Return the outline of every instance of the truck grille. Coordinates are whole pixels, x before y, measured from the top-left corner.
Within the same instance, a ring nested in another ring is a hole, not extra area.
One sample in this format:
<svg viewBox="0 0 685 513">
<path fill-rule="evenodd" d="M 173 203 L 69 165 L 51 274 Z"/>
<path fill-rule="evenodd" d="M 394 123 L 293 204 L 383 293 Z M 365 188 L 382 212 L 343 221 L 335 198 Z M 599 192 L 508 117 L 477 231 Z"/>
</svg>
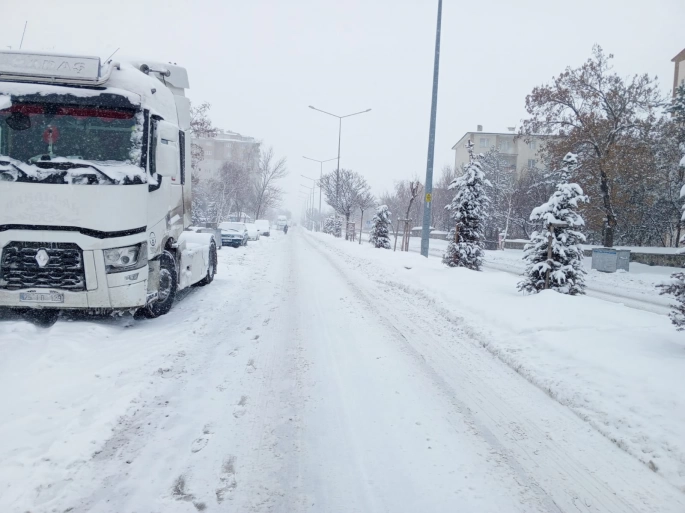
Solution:
<svg viewBox="0 0 685 513">
<path fill-rule="evenodd" d="M 3 248 L 0 264 L 0 289 L 14 290 L 30 288 L 47 288 L 80 291 L 86 290 L 85 275 L 83 261 L 82 250 L 74 243 L 11 242 Z M 49 258 L 42 268 L 39 264 L 37 258 L 40 249 L 45 250 Z"/>
</svg>

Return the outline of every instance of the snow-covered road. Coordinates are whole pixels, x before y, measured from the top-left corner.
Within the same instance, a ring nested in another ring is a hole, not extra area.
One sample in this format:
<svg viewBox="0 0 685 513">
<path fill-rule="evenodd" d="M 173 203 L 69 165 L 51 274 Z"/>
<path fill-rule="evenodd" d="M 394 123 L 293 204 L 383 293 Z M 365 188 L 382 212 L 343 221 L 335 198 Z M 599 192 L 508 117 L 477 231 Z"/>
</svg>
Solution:
<svg viewBox="0 0 685 513">
<path fill-rule="evenodd" d="M 685 512 L 685 495 L 483 348 L 468 325 L 436 308 L 431 299 L 364 273 L 365 264 L 324 240 L 296 229 L 236 250 L 220 251 L 220 274 L 211 286 L 192 290 L 164 318 L 148 321 L 63 319 L 46 329 L 12 318 L 0 320 L 0 413 L 0 511 L 153 513 L 208 511 L 265 512 L 452 512 L 456 511 Z"/>
</svg>

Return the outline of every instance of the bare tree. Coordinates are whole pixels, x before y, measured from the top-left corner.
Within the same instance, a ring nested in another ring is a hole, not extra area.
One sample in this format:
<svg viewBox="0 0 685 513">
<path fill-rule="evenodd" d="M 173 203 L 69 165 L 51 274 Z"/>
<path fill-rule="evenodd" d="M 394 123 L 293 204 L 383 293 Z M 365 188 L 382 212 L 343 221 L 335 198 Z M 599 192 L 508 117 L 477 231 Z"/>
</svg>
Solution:
<svg viewBox="0 0 685 513">
<path fill-rule="evenodd" d="M 526 109 L 531 118 L 523 122 L 522 133 L 527 136 L 540 135 L 550 135 L 544 149 L 548 160 L 560 160 L 568 152 L 577 153 L 582 164 L 581 173 L 592 179 L 592 188 L 601 199 L 601 208 L 605 223 L 603 242 L 606 247 L 613 246 L 614 230 L 618 223 L 613 187 L 632 167 L 632 160 L 637 149 L 635 144 L 655 121 L 655 111 L 662 102 L 656 81 L 645 74 L 624 79 L 612 71 L 611 63 L 612 55 L 606 55 L 600 47 L 596 45 L 591 58 L 579 68 L 568 68 L 555 79 L 552 84 L 535 87 L 530 95 L 526 96 Z"/>
<path fill-rule="evenodd" d="M 346 223 L 349 223 L 350 217 L 358 208 L 360 199 L 369 190 L 369 186 L 361 175 L 351 170 L 341 169 L 339 172 L 335 171 L 324 175 L 321 179 L 321 187 L 326 197 L 326 201 L 334 210 L 338 214 L 345 218 Z"/>
<path fill-rule="evenodd" d="M 374 196 L 368 191 L 363 191 L 359 198 L 358 203 L 358 207 L 361 213 L 360 218 L 360 223 L 359 244 L 361 244 L 363 228 L 363 222 L 364 212 L 370 208 L 374 207 L 376 203 Z"/>
<path fill-rule="evenodd" d="M 191 137 L 196 138 L 202 137 L 205 138 L 212 138 L 216 136 L 218 129 L 214 127 L 208 113 L 211 107 L 210 102 L 204 102 L 197 107 L 191 105 L 190 110 L 190 131 Z M 191 163 L 192 169 L 196 170 L 198 165 L 204 158 L 204 151 L 201 146 L 191 142 Z"/>
<path fill-rule="evenodd" d="M 259 167 L 253 187 L 255 219 L 259 219 L 260 215 L 265 211 L 271 208 L 275 208 L 280 202 L 282 195 L 282 190 L 277 184 L 278 181 L 286 176 L 288 172 L 286 166 L 286 157 L 275 161 L 274 149 L 271 147 L 262 151 L 259 163 Z"/>
<path fill-rule="evenodd" d="M 485 240 L 496 241 L 501 233 L 506 237 L 508 233 L 514 205 L 516 178 L 516 170 L 496 148 L 492 148 L 483 155 L 481 160 L 482 168 L 487 179 L 492 184 L 489 191 L 490 203 L 490 215 L 485 221 L 484 228 Z"/>
<path fill-rule="evenodd" d="M 203 191 L 206 196 L 205 200 L 210 208 L 211 222 L 218 223 L 224 221 L 231 214 L 238 215 L 245 211 L 245 207 L 249 204 L 253 177 L 252 168 L 241 160 L 224 162 L 218 172 L 216 177 L 202 182 Z"/>
<path fill-rule="evenodd" d="M 402 251 L 409 251 L 409 242 L 412 226 L 409 225 L 413 219 L 409 217 L 413 205 L 417 197 L 422 189 L 422 185 L 418 179 L 408 182 L 408 187 L 409 199 L 404 221 L 405 225 L 404 235 L 402 243 Z M 418 211 L 417 213 L 417 220 L 418 218 Z"/>
<path fill-rule="evenodd" d="M 448 165 L 443 167 L 441 177 L 434 183 L 432 197 L 432 216 L 431 225 L 441 230 L 448 231 L 451 229 L 452 225 L 449 212 L 446 208 L 450 203 L 454 194 L 448 189 L 450 184 L 456 177 L 455 169 Z"/>
</svg>

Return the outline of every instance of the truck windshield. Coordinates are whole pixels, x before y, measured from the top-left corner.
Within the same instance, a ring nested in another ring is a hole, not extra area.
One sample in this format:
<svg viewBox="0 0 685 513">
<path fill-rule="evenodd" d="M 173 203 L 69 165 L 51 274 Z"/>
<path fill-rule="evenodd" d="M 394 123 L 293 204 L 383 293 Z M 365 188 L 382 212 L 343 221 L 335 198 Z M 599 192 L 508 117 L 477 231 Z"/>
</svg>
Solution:
<svg viewBox="0 0 685 513">
<path fill-rule="evenodd" d="M 47 103 L 41 104 L 16 103 L 0 112 L 0 180 L 60 183 L 143 183 L 146 175 L 141 167 L 142 123 L 142 114 L 129 110 L 82 106 L 66 106 Z"/>
</svg>

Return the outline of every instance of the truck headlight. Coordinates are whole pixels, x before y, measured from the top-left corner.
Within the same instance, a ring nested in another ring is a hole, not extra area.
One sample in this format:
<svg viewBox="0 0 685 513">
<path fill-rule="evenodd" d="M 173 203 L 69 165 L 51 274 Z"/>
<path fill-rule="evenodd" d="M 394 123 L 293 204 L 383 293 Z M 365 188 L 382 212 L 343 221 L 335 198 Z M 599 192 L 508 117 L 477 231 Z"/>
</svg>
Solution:
<svg viewBox="0 0 685 513">
<path fill-rule="evenodd" d="M 106 273 L 115 273 L 138 269 L 147 265 L 147 242 L 143 242 L 135 245 L 118 248 L 107 249 L 103 250 L 106 269 Z"/>
</svg>

